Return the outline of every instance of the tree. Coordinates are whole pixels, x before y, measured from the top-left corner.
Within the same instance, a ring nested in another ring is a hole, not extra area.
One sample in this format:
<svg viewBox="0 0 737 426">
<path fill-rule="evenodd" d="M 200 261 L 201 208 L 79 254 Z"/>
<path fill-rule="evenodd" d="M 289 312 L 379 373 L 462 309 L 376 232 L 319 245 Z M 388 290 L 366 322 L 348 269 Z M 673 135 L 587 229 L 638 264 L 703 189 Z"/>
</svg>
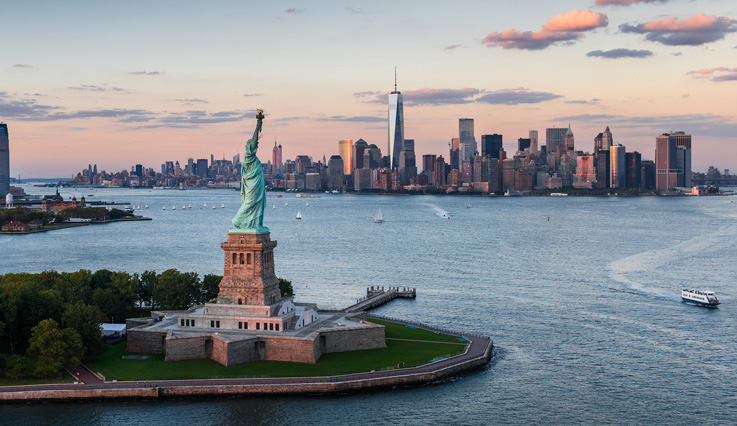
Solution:
<svg viewBox="0 0 737 426">
<path fill-rule="evenodd" d="M 128 312 L 134 305 L 136 298 L 136 291 L 130 275 L 123 272 L 113 272 L 107 271 L 109 279 L 102 287 L 95 289 L 92 295 L 92 304 L 96 306 L 102 310 L 112 322 L 120 322 L 125 320 Z M 99 271 L 93 275 L 93 283 L 95 276 Z"/>
<path fill-rule="evenodd" d="M 155 271 L 144 271 L 138 279 L 137 284 L 137 295 L 139 303 L 139 307 L 143 307 L 144 304 L 147 304 L 152 307 L 152 299 L 153 289 L 155 288 L 158 281 L 158 276 Z"/>
<path fill-rule="evenodd" d="M 294 296 L 294 292 L 291 281 L 281 278 L 279 278 L 279 286 L 281 293 L 282 297 L 292 297 Z"/>
<path fill-rule="evenodd" d="M 69 305 L 62 317 L 62 326 L 71 328 L 79 334 L 86 349 L 86 355 L 90 357 L 102 354 L 104 346 L 100 328 L 100 324 L 107 321 L 107 317 L 98 307 L 84 304 L 80 301 L 73 305 Z"/>
<path fill-rule="evenodd" d="M 33 373 L 38 377 L 48 377 L 58 374 L 61 368 L 72 368 L 80 363 L 85 351 L 80 335 L 74 330 L 70 328 L 60 329 L 58 323 L 52 319 L 47 319 L 40 322 L 33 328 L 29 344 L 28 354 L 36 358 L 36 366 Z"/>
<path fill-rule="evenodd" d="M 29 374 L 30 370 L 30 360 L 24 356 L 16 355 L 9 355 L 6 360 L 7 365 L 5 373 L 6 377 L 11 378 L 18 379 Z"/>
<path fill-rule="evenodd" d="M 180 310 L 186 310 L 199 300 L 199 291 L 200 285 L 198 277 L 196 273 L 182 273 L 174 269 L 169 269 L 160 274 L 157 284 L 153 291 L 154 303 L 163 309 Z"/>
<path fill-rule="evenodd" d="M 200 297 L 199 303 L 202 304 L 206 303 L 215 298 L 216 298 L 219 292 L 219 284 L 223 277 L 218 275 L 212 274 L 208 274 L 203 277 L 200 292 Z"/>
</svg>

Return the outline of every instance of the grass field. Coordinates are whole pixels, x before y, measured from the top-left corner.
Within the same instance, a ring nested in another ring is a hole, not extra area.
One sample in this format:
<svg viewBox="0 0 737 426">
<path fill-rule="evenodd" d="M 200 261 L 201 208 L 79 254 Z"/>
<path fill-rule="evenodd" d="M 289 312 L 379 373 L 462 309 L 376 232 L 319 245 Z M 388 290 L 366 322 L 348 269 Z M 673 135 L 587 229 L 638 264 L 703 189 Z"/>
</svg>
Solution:
<svg viewBox="0 0 737 426">
<path fill-rule="evenodd" d="M 48 384 L 71 383 L 75 381 L 68 373 L 64 372 L 63 376 L 55 378 L 44 379 L 40 378 L 20 379 L 20 380 L 3 377 L 0 377 L 0 387 L 5 386 L 23 386 L 27 385 Z"/>
<path fill-rule="evenodd" d="M 405 325 L 376 319 L 369 317 L 369 321 L 378 324 L 385 326 L 385 337 L 399 339 L 420 340 L 438 342 L 461 343 L 466 343 L 466 341 L 459 337 L 445 334 L 437 333 L 430 331 L 407 326 Z"/>
<path fill-rule="evenodd" d="M 164 362 L 164 356 L 160 354 L 153 354 L 146 360 L 122 359 L 126 354 L 124 341 L 113 345 L 97 360 L 88 364 L 90 368 L 103 374 L 107 381 L 116 380 L 120 381 L 153 380 L 262 377 L 302 377 L 338 375 L 383 370 L 404 363 L 404 367 L 423 365 L 433 360 L 449 357 L 463 352 L 465 345 L 453 345 L 441 342 L 461 343 L 457 337 L 444 335 L 407 327 L 392 323 L 375 321 L 387 327 L 387 337 L 418 340 L 432 340 L 423 342 L 386 340 L 387 348 L 326 354 L 322 356 L 317 364 L 307 364 L 267 361 L 260 361 L 227 367 L 209 359 L 171 362 Z"/>
</svg>

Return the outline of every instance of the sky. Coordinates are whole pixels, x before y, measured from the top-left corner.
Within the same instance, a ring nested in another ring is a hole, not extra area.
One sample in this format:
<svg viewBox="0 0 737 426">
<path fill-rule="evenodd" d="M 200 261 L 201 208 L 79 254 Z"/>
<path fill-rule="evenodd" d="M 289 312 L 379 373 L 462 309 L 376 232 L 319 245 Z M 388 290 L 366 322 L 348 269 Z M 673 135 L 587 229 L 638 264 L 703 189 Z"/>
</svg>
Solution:
<svg viewBox="0 0 737 426">
<path fill-rule="evenodd" d="M 285 160 L 305 153 L 316 160 L 338 153 L 338 140 L 362 138 L 387 152 L 387 93 L 393 90 L 395 66 L 405 105 L 405 138 L 414 139 L 417 154 L 447 155 L 449 141 L 458 135 L 458 118 L 474 118 L 477 141 L 482 134 L 501 133 L 506 151 L 516 151 L 516 140 L 536 128 L 543 144 L 545 128 L 573 126 L 577 150 L 592 151 L 594 137 L 610 125 L 615 142 L 642 153 L 644 159 L 654 159 L 655 136 L 668 131 L 685 131 L 693 135 L 693 170 L 702 172 L 709 166 L 737 169 L 737 3 L 733 0 L 581 0 L 389 1 L 353 2 L 331 1 L 127 1 L 123 2 L 0 0 L 0 121 L 9 124 L 12 176 L 67 177 L 92 163 L 101 170 L 119 171 L 140 163 L 158 170 L 163 162 L 240 154 L 255 125 L 254 109 L 265 109 L 260 159 L 270 161 L 274 139 L 283 146 Z"/>
</svg>

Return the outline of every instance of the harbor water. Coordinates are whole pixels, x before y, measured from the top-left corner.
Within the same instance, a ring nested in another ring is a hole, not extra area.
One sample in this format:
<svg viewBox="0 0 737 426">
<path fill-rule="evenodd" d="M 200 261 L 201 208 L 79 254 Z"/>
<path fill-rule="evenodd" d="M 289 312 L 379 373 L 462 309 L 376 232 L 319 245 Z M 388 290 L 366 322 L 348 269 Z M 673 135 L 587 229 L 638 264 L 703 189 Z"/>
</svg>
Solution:
<svg viewBox="0 0 737 426">
<path fill-rule="evenodd" d="M 119 424 L 134 425 L 343 424 L 517 424 L 735 424 L 737 407 L 737 197 L 487 197 L 399 196 L 318 194 L 320 198 L 295 198 L 295 194 L 268 193 L 264 224 L 278 243 L 275 253 L 276 275 L 292 280 L 298 301 L 316 302 L 320 308 L 333 309 L 351 305 L 372 285 L 416 287 L 417 300 L 399 299 L 377 309 L 376 313 L 492 336 L 496 346 L 491 364 L 480 371 L 417 388 L 403 388 L 334 396 L 275 397 L 113 402 L 18 404 L 0 406 L 0 424 L 26 425 Z M 149 205 L 137 212 L 154 220 L 86 226 L 21 236 L 0 235 L 0 273 L 107 269 L 137 272 L 174 268 L 201 274 L 222 273 L 223 255 L 220 248 L 240 201 L 239 192 L 230 190 L 62 189 L 62 196 Z M 722 303 L 718 309 L 699 308 L 679 301 L 683 287 L 714 290 Z M 53 193 L 54 189 L 24 186 L 28 193 Z M 380 208 L 385 223 L 373 223 Z"/>
</svg>

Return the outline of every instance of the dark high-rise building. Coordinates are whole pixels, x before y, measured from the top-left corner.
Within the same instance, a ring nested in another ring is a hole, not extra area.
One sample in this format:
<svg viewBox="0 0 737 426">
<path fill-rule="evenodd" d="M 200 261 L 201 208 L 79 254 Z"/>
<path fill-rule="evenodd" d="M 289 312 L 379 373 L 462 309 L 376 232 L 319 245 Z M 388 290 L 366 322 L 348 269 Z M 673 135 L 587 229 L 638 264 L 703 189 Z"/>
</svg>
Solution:
<svg viewBox="0 0 737 426">
<path fill-rule="evenodd" d="M 306 155 L 298 155 L 295 161 L 296 167 L 296 174 L 306 174 L 312 166 L 312 161 L 310 157 Z"/>
<path fill-rule="evenodd" d="M 476 142 L 474 132 L 474 119 L 462 118 L 459 121 L 459 132 L 460 148 L 459 152 L 461 164 L 470 163 L 473 161 L 473 156 L 477 149 L 476 146 Z"/>
<path fill-rule="evenodd" d="M 422 156 L 423 172 L 427 171 L 429 172 L 433 172 L 435 168 L 436 155 L 432 154 L 427 154 Z"/>
<path fill-rule="evenodd" d="M 596 152 L 596 164 L 597 186 L 599 188 L 610 188 L 610 150 L 601 150 Z"/>
<path fill-rule="evenodd" d="M 518 151 L 523 152 L 531 146 L 531 139 L 527 138 L 519 138 L 518 141 Z"/>
<path fill-rule="evenodd" d="M 399 176 L 402 183 L 409 183 L 410 180 L 417 175 L 416 159 L 414 149 L 414 140 L 410 139 L 405 139 L 404 142 L 405 149 L 401 150 L 398 162 L 399 166 L 398 170 Z"/>
<path fill-rule="evenodd" d="M 435 159 L 435 162 L 433 174 L 433 185 L 436 187 L 443 187 L 446 183 L 446 164 L 442 156 L 440 156 Z"/>
<path fill-rule="evenodd" d="M 676 187 L 691 187 L 691 135 L 688 135 L 684 132 L 675 132 L 661 135 L 656 138 L 656 150 L 655 154 L 656 174 L 656 188 L 661 190 Z"/>
<path fill-rule="evenodd" d="M 367 142 L 362 139 L 357 140 L 352 147 L 353 152 L 351 157 L 352 165 L 351 169 L 353 170 L 357 169 L 368 168 L 369 165 L 364 165 L 364 154 L 368 147 Z"/>
<path fill-rule="evenodd" d="M 636 151 L 630 153 L 626 153 L 626 186 L 632 188 L 642 188 L 642 173 L 641 154 Z"/>
<path fill-rule="evenodd" d="M 643 189 L 655 189 L 656 181 L 656 171 L 655 162 L 651 160 L 641 160 L 642 169 L 642 173 Z"/>
<path fill-rule="evenodd" d="M 174 162 L 172 161 L 166 161 L 166 174 L 174 174 Z M 90 168 L 91 170 L 91 167 Z"/>
<path fill-rule="evenodd" d="M 451 143 L 449 156 L 450 160 L 450 165 L 451 169 L 459 169 L 459 158 L 460 142 L 460 138 L 452 138 Z"/>
<path fill-rule="evenodd" d="M 370 162 L 368 167 L 372 169 L 376 169 L 382 167 L 382 157 L 380 149 L 376 144 L 370 144 L 367 151 L 370 156 Z"/>
<path fill-rule="evenodd" d="M 10 179 L 9 156 L 9 139 L 8 126 L 4 123 L 0 123 L 0 197 L 5 197 L 10 191 Z"/>
<path fill-rule="evenodd" d="M 547 128 L 546 131 L 546 145 L 548 154 L 555 154 L 559 146 L 565 147 L 566 137 L 568 130 L 567 128 Z"/>
<path fill-rule="evenodd" d="M 143 166 L 140 164 L 136 164 L 135 167 L 135 174 L 140 177 L 144 176 L 143 175 Z"/>
<path fill-rule="evenodd" d="M 404 127 L 403 104 L 403 97 L 401 93 L 397 88 L 396 69 L 395 70 L 395 86 L 394 91 L 389 94 L 388 123 L 388 149 L 387 153 L 390 157 L 390 167 L 394 169 L 398 168 L 399 153 L 404 147 Z"/>
<path fill-rule="evenodd" d="M 499 153 L 503 146 L 503 136 L 499 134 L 493 134 L 489 135 L 481 135 L 481 148 L 482 150 L 481 155 L 484 156 L 489 155 L 493 158 L 498 159 L 499 157 Z"/>
<path fill-rule="evenodd" d="M 196 163 L 196 175 L 203 179 L 208 177 L 208 161 L 205 157 L 205 159 L 198 159 Z"/>
</svg>

